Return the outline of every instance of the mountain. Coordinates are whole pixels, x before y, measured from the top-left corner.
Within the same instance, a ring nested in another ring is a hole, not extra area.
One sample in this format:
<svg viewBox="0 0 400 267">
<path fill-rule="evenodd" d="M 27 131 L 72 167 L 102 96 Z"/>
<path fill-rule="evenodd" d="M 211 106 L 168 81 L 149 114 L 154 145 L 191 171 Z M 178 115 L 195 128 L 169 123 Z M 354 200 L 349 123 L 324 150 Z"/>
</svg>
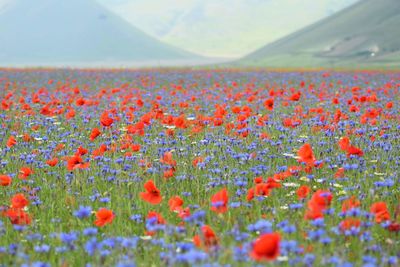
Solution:
<svg viewBox="0 0 400 267">
<path fill-rule="evenodd" d="M 131 23 L 147 33 L 165 42 L 175 46 L 184 48 L 189 51 L 207 56 L 238 58 L 284 36 L 330 15 L 356 2 L 356 0 L 231 0 L 97 0 L 102 4 Z"/>
<path fill-rule="evenodd" d="M 329 17 L 263 47 L 239 61 L 238 65 L 281 67 L 364 67 L 400 67 L 400 0 L 363 0 Z"/>
<path fill-rule="evenodd" d="M 0 12 L 0 64 L 4 66 L 12 64 L 27 65 L 38 65 L 104 63 L 117 63 L 173 61 L 191 60 L 198 57 L 190 53 L 163 43 L 144 33 L 108 10 L 94 0 L 14 0 L 6 2 L 3 0 Z"/>
</svg>

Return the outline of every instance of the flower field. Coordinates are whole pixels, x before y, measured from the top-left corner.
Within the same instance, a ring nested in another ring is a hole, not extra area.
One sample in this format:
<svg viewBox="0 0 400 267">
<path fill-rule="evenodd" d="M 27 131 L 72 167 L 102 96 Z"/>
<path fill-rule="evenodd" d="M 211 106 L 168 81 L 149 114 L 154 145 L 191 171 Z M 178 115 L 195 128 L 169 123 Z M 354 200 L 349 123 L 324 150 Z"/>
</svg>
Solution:
<svg viewBox="0 0 400 267">
<path fill-rule="evenodd" d="M 242 70 L 185 70 L 171 69 L 127 70 L 23 70 L 1 69 L 0 78 L 0 266 L 262 266 L 266 265 L 299 266 L 400 266 L 400 72 L 274 72 Z"/>
</svg>

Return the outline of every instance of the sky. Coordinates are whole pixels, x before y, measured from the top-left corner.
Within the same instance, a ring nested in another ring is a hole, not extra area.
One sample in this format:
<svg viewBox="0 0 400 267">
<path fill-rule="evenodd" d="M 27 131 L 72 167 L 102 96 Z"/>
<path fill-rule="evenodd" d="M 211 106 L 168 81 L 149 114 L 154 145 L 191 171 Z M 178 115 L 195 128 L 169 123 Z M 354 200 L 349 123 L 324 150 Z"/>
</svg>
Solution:
<svg viewBox="0 0 400 267">
<path fill-rule="evenodd" d="M 169 45 L 203 56 L 214 58 L 240 58 L 280 38 L 326 17 L 358 1 L 356 0 L 82 0 L 78 1 L 64 0 L 49 0 L 52 1 L 69 1 L 69 5 L 77 5 L 76 10 L 79 11 L 80 1 L 96 1 L 129 23 L 145 33 Z M 47 0 L 0 0 L 0 17 L 6 5 L 14 2 L 26 3 L 26 9 L 36 9 L 17 12 L 16 17 L 25 12 L 40 12 L 40 5 L 32 4 Z M 35 36 L 35 28 L 25 22 L 24 27 L 25 31 Z M 55 21 L 40 21 L 41 25 L 53 25 Z M 57 24 L 58 30 L 63 31 L 62 25 Z M 38 14 L 37 18 L 50 17 Z M 81 20 L 82 27 L 87 22 Z"/>
<path fill-rule="evenodd" d="M 97 0 L 102 4 L 147 33 L 165 42 L 205 56 L 235 58 L 243 56 L 269 43 L 312 23 L 324 18 L 358 1 L 356 0 Z"/>
</svg>

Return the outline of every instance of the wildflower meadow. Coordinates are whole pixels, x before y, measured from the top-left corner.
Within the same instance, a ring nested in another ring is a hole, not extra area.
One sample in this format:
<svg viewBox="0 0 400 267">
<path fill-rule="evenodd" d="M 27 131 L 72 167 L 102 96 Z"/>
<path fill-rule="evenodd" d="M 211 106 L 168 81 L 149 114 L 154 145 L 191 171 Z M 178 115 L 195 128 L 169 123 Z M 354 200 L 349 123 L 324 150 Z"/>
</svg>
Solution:
<svg viewBox="0 0 400 267">
<path fill-rule="evenodd" d="M 140 70 L 0 69 L 0 266 L 263 266 L 268 265 L 291 266 L 400 266 L 400 72 L 278 71 L 219 69 L 146 69 Z"/>
</svg>

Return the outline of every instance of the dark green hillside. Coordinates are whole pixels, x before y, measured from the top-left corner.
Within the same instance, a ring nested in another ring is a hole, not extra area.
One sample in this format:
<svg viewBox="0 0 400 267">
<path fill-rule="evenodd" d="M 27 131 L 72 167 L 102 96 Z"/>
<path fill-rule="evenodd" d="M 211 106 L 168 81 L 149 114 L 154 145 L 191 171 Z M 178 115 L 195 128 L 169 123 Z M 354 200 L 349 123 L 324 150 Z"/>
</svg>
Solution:
<svg viewBox="0 0 400 267">
<path fill-rule="evenodd" d="M 252 66 L 287 67 L 327 67 L 332 66 L 355 67 L 393 67 L 400 66 L 400 0 L 362 0 L 361 1 L 329 17 L 257 50 L 240 60 L 237 64 Z"/>
</svg>

